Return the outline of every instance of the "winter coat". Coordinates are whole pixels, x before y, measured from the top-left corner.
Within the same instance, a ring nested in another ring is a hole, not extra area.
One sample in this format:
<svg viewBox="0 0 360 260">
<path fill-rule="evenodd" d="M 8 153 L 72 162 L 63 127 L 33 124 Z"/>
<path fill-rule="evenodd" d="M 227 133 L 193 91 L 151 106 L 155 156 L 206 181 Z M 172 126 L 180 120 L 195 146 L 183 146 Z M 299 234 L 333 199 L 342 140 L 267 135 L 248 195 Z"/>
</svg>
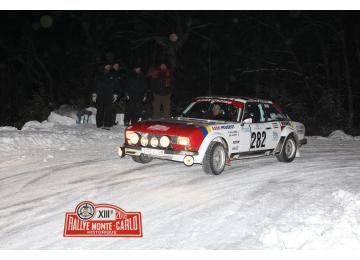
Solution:
<svg viewBox="0 0 360 260">
<path fill-rule="evenodd" d="M 147 83 L 145 78 L 143 74 L 132 73 L 128 79 L 127 78 L 126 88 L 126 92 L 130 99 L 129 102 L 136 100 L 136 101 L 140 101 L 146 96 L 147 90 Z"/>
<path fill-rule="evenodd" d="M 115 77 L 113 73 L 111 72 L 106 72 L 97 79 L 94 94 L 95 92 L 98 96 L 98 102 L 112 102 L 113 95 L 118 93 L 117 92 L 115 86 Z"/>
<path fill-rule="evenodd" d="M 171 94 L 174 87 L 174 80 L 170 70 L 162 71 L 160 69 L 156 69 L 152 74 L 150 78 L 151 89 L 154 95 L 166 96 Z"/>
<path fill-rule="evenodd" d="M 117 70 L 112 71 L 112 72 L 114 76 L 114 85 L 116 93 L 120 96 L 124 95 L 126 91 L 126 71 L 121 69 L 122 70 L 116 71 Z"/>
</svg>

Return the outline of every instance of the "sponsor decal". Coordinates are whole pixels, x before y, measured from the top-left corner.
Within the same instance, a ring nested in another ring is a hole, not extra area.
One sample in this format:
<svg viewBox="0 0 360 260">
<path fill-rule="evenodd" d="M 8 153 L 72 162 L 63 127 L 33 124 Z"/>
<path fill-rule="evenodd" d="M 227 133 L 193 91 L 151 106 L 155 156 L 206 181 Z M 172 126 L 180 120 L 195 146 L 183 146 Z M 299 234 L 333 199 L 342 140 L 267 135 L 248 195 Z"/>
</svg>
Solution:
<svg viewBox="0 0 360 260">
<path fill-rule="evenodd" d="M 219 126 L 213 126 L 212 129 L 213 130 L 217 131 L 216 130 L 231 129 L 235 128 L 235 125 L 223 125 Z"/>
<path fill-rule="evenodd" d="M 273 140 L 276 141 L 278 140 L 278 133 L 274 131 L 273 134 Z"/>
<path fill-rule="evenodd" d="M 280 125 L 282 131 L 286 126 L 290 125 L 290 123 L 286 121 L 282 121 L 281 120 Z"/>
<path fill-rule="evenodd" d="M 110 204 L 95 204 L 89 201 L 83 201 L 77 205 L 74 212 L 67 212 L 65 216 L 64 237 L 143 237 L 142 228 L 141 212 L 127 212 L 117 206 Z"/>
<path fill-rule="evenodd" d="M 201 127 L 201 131 L 204 139 L 209 133 L 213 132 L 212 131 L 212 128 L 209 126 L 205 126 L 207 127 Z"/>
<path fill-rule="evenodd" d="M 234 143 L 232 144 L 237 144 L 241 141 L 237 140 L 232 142 Z"/>
<path fill-rule="evenodd" d="M 239 150 L 239 146 L 233 146 L 232 149 L 232 151 L 236 151 Z"/>
<path fill-rule="evenodd" d="M 163 125 L 152 125 L 150 126 L 146 129 L 151 130 L 162 131 L 166 131 L 170 129 L 171 128 Z"/>
<path fill-rule="evenodd" d="M 203 98 L 205 99 L 197 99 L 196 102 L 209 102 L 213 103 L 215 102 L 219 103 L 232 104 L 232 101 L 231 100 L 215 99 Z"/>
<path fill-rule="evenodd" d="M 279 128 L 279 126 L 277 122 L 273 122 L 275 123 L 272 123 L 273 128 Z"/>
<path fill-rule="evenodd" d="M 231 131 L 228 132 L 229 136 L 230 137 L 234 137 L 239 136 L 239 131 L 235 130 Z"/>
<path fill-rule="evenodd" d="M 240 130 L 243 132 L 249 132 L 250 134 L 251 130 L 250 127 L 244 127 Z"/>
<path fill-rule="evenodd" d="M 242 108 L 244 107 L 244 103 L 235 100 L 231 98 L 209 98 L 203 97 L 205 98 L 199 98 L 194 101 L 197 102 L 210 102 L 212 104 L 216 102 L 217 103 L 222 103 L 235 106 L 235 107 Z"/>
</svg>

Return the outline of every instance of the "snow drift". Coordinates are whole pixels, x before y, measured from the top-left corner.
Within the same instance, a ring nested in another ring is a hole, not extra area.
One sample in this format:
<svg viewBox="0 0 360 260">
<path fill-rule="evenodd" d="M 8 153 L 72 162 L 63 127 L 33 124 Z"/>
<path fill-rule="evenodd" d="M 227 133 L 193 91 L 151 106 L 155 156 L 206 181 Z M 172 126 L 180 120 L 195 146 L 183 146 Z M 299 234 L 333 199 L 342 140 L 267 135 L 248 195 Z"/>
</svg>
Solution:
<svg viewBox="0 0 360 260">
<path fill-rule="evenodd" d="M 335 130 L 337 131 L 333 131 L 329 136 L 330 139 L 348 140 L 360 140 L 360 136 L 354 136 L 356 137 L 346 134 L 344 131 L 340 130 Z"/>
<path fill-rule="evenodd" d="M 339 191 L 332 193 L 334 208 L 330 215 L 320 211 L 316 214 L 303 218 L 295 224 L 290 222 L 284 222 L 279 225 L 274 225 L 266 228 L 260 238 L 265 248 L 280 249 L 360 249 L 360 193 L 354 194 L 340 189 Z"/>
<path fill-rule="evenodd" d="M 76 125 L 77 120 L 73 118 L 65 116 L 62 116 L 58 114 L 55 112 L 51 112 L 51 113 L 48 118 L 48 121 L 51 122 L 63 125 L 69 125 L 67 126 Z M 77 116 L 76 117 L 77 119 Z"/>
</svg>

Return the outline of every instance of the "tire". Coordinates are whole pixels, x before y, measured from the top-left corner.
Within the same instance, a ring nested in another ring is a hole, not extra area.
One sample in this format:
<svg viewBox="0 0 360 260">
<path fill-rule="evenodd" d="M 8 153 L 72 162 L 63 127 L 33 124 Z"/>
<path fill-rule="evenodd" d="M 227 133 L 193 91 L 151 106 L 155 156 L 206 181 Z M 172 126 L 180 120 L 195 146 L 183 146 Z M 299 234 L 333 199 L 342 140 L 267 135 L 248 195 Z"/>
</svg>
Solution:
<svg viewBox="0 0 360 260">
<path fill-rule="evenodd" d="M 154 159 L 146 155 L 142 154 L 139 156 L 132 156 L 133 161 L 136 161 L 134 162 L 145 164 L 150 162 Z"/>
<path fill-rule="evenodd" d="M 289 136 L 285 141 L 281 152 L 280 154 L 276 155 L 277 160 L 281 162 L 288 162 L 286 163 L 292 162 L 295 158 L 297 150 L 297 145 L 295 140 L 293 136 Z"/>
<path fill-rule="evenodd" d="M 215 175 L 220 175 L 224 170 L 226 163 L 227 156 L 226 151 L 226 150 L 223 144 L 219 142 L 211 142 L 207 150 L 203 159 L 202 166 L 203 169 L 205 173 Z"/>
</svg>

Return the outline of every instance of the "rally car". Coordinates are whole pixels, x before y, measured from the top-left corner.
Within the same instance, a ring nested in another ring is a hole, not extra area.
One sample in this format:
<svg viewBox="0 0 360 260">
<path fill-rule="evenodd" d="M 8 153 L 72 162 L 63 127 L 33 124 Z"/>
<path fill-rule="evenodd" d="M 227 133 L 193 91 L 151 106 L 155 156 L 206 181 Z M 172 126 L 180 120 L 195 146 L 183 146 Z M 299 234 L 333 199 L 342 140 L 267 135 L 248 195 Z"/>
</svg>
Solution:
<svg viewBox="0 0 360 260">
<path fill-rule="evenodd" d="M 291 120 L 276 103 L 266 100 L 242 97 L 198 97 L 186 108 L 180 116 L 166 119 L 144 121 L 135 123 L 125 129 L 125 143 L 117 149 L 119 157 L 131 156 L 136 163 L 148 163 L 154 158 L 183 162 L 187 167 L 196 164 L 201 164 L 205 173 L 217 175 L 222 173 L 226 165 L 230 164 L 231 160 L 273 155 L 281 162 L 292 162 L 299 153 L 299 147 L 307 142 L 305 138 L 305 128 L 303 124 Z"/>
</svg>

